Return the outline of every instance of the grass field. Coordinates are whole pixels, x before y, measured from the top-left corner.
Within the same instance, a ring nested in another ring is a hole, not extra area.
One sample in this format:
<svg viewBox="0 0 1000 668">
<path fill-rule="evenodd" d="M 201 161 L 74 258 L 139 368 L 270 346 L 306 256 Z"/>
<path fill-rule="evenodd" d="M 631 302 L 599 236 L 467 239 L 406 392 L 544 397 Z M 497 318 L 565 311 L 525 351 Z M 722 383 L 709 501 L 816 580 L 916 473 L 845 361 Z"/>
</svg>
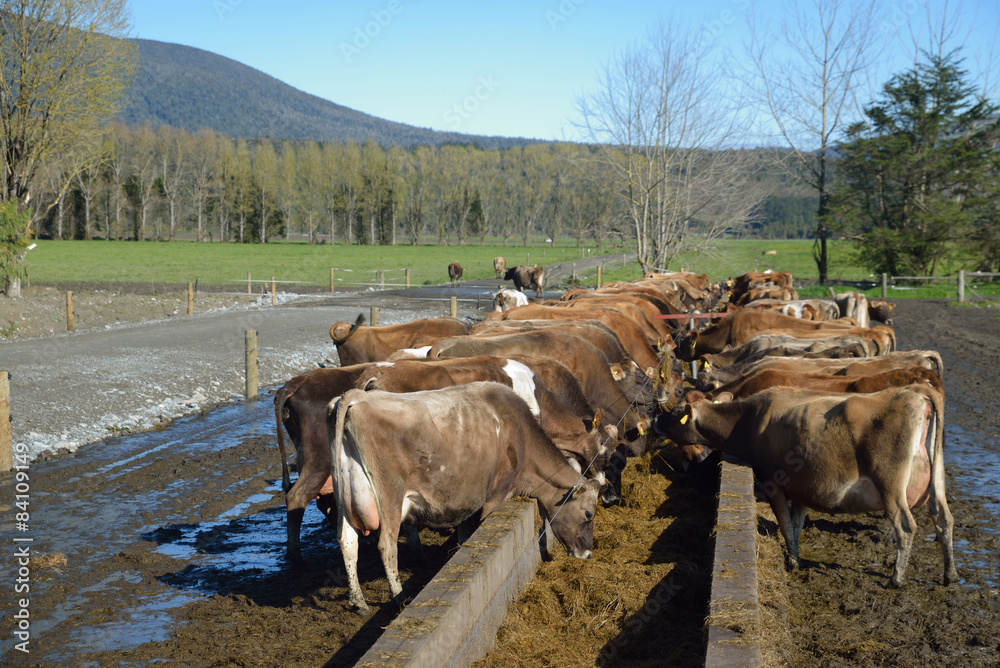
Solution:
<svg viewBox="0 0 1000 668">
<path fill-rule="evenodd" d="M 295 285 L 328 288 L 332 267 L 338 289 L 374 285 L 383 270 L 386 287 L 403 286 L 407 268 L 412 286 L 447 283 L 447 264 L 458 261 L 465 270 L 463 281 L 493 278 L 492 258 L 502 254 L 510 264 L 564 264 L 562 275 L 548 286 L 554 290 L 563 287 L 571 275 L 571 263 L 582 258 L 607 258 L 602 269 L 602 281 L 633 280 L 641 276 L 635 261 L 622 262 L 623 248 L 577 248 L 572 240 L 559 240 L 553 247 L 539 239 L 533 246 L 490 244 L 486 245 L 350 246 L 309 245 L 304 243 L 234 244 L 211 244 L 180 241 L 170 242 L 58 241 L 40 240 L 27 257 L 31 281 L 37 284 L 94 283 L 184 284 L 198 280 L 200 285 L 245 286 L 248 271 L 255 282 L 275 277 L 286 291 L 295 291 Z M 817 277 L 810 240 L 750 240 L 713 242 L 697 257 L 679 257 L 670 270 L 684 269 L 709 274 L 715 281 L 753 270 L 790 271 L 797 281 L 815 281 Z M 832 241 L 830 247 L 829 285 L 840 292 L 842 286 L 868 280 L 873 286 L 865 291 L 869 297 L 881 296 L 880 277 L 850 263 L 850 246 L 845 242 Z M 922 284 L 900 280 L 889 288 L 889 297 L 956 297 L 957 289 L 955 278 Z M 1000 283 L 969 284 L 970 297 L 1000 295 Z M 801 296 L 828 296 L 829 287 L 807 286 L 798 288 Z M 578 283 L 592 286 L 596 281 L 596 268 L 587 271 L 577 270 Z"/>
</svg>

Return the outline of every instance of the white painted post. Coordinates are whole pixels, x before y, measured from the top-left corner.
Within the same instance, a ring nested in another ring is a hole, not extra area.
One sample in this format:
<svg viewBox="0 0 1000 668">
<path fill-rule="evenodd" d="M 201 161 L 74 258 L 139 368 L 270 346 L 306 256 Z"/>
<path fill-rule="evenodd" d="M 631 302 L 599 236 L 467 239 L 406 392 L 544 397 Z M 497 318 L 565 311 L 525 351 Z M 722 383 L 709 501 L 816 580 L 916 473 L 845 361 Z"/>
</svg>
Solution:
<svg viewBox="0 0 1000 668">
<path fill-rule="evenodd" d="M 965 274 L 964 270 L 959 270 L 958 275 L 958 299 L 959 303 L 964 302 L 965 282 Z"/>
</svg>

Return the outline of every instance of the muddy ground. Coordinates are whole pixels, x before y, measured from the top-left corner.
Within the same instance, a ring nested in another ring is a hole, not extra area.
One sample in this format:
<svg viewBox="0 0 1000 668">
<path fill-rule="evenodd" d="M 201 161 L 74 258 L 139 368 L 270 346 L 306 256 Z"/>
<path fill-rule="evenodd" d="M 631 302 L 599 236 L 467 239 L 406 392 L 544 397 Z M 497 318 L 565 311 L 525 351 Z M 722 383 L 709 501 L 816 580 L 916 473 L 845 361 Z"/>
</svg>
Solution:
<svg viewBox="0 0 1000 668">
<path fill-rule="evenodd" d="M 283 559 L 284 519 L 269 397 L 179 420 L 165 430 L 114 439 L 30 465 L 30 531 L 16 534 L 11 476 L 0 478 L 4 536 L 31 537 L 29 654 L 18 652 L 11 613 L 0 621 L 0 647 L 5 665 L 348 666 L 355 662 L 396 613 L 373 543 L 362 546 L 362 582 L 375 614 L 364 619 L 347 610 L 341 565 L 329 530 L 314 508 L 306 515 L 303 542 L 306 570 L 293 570 Z M 1000 324 L 991 309 L 954 306 L 943 301 L 900 301 L 895 314 L 900 348 L 936 348 L 946 363 L 949 502 L 956 519 L 956 556 L 962 584 L 941 587 L 942 560 L 925 511 L 917 513 L 918 538 L 904 590 L 886 588 L 894 552 L 887 521 L 875 515 L 850 518 L 811 515 L 801 541 L 807 568 L 789 575 L 773 573 L 790 602 L 774 616 L 789 623 L 789 638 L 771 658 L 773 665 L 996 665 L 1000 644 L 1000 610 L 997 603 L 1000 544 L 994 519 L 1000 504 L 996 481 L 1000 465 L 1000 417 L 995 410 L 1000 362 Z M 687 518 L 712 503 L 712 496 L 668 469 L 632 470 L 631 484 L 655 490 L 646 530 L 633 529 L 646 544 L 603 561 L 622 578 L 593 578 L 562 554 L 541 571 L 559 585 L 545 585 L 517 608 L 545 627 L 543 643 L 553 649 L 520 655 L 520 665 L 659 665 L 698 665 L 710 526 L 691 526 Z M 405 594 L 413 596 L 456 546 L 451 533 L 423 532 L 429 565 L 419 564 L 400 549 Z M 570 593 L 595 602 L 594 626 L 583 628 L 565 624 Z M 5 610 L 16 610 L 14 542 L 5 537 Z M 596 547 L 609 555 L 625 552 L 622 536 L 603 534 Z M 608 638 L 587 643 L 591 653 L 567 652 L 585 633 Z M 663 615 L 649 616 L 650 604 L 677 590 Z M 761 519 L 761 533 L 774 532 L 773 522 Z M 641 593 L 624 592 L 622 577 Z M 492 665 L 510 665 L 494 654 Z M 666 653 L 664 643 L 681 652 Z"/>
</svg>

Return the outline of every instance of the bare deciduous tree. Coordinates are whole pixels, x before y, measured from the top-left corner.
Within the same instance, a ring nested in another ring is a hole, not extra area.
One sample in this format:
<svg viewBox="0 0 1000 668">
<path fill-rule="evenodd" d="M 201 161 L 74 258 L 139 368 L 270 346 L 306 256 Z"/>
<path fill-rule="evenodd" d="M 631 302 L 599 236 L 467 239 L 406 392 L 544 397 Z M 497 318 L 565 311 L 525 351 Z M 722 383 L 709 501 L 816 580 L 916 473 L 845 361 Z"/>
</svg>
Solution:
<svg viewBox="0 0 1000 668">
<path fill-rule="evenodd" d="M 598 90 L 580 99 L 578 106 L 586 139 L 599 146 L 599 155 L 612 172 L 611 187 L 623 200 L 633 231 L 637 258 L 643 271 L 668 268 L 679 253 L 698 252 L 729 229 L 743 226 L 760 200 L 760 194 L 751 184 L 753 155 L 739 149 L 746 135 L 745 111 L 738 106 L 738 97 L 728 87 L 724 69 L 694 32 L 663 23 L 641 43 L 620 53 L 605 66 Z"/>
<path fill-rule="evenodd" d="M 791 172 L 818 193 L 816 236 L 813 251 L 821 284 L 826 282 L 828 273 L 829 203 L 832 186 L 830 170 L 831 148 L 836 138 L 858 115 L 860 108 L 856 95 L 866 83 L 866 73 L 879 48 L 876 6 L 874 0 L 813 0 L 811 8 L 790 2 L 784 12 L 790 19 L 771 30 L 751 15 L 748 47 L 756 95 L 774 122 L 782 140 L 792 151 Z"/>
</svg>

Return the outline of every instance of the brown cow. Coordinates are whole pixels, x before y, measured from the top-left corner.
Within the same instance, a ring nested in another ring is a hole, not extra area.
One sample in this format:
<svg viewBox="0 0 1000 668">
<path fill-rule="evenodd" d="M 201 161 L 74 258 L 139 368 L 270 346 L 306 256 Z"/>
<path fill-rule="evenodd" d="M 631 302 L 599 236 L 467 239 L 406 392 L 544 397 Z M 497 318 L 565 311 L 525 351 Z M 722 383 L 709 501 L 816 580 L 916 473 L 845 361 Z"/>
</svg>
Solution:
<svg viewBox="0 0 1000 668">
<path fill-rule="evenodd" d="M 739 363 L 701 374 L 699 379 L 705 388 L 717 389 L 723 385 L 765 368 L 802 373 L 820 373 L 830 375 L 873 375 L 887 370 L 912 367 L 916 366 L 930 370 L 943 378 L 943 367 L 940 354 L 932 350 L 923 351 L 896 351 L 875 358 L 857 359 L 784 359 L 780 357 L 767 357 L 746 363 Z"/>
<path fill-rule="evenodd" d="M 891 313 L 895 305 L 883 299 L 877 300 L 869 300 L 868 305 L 868 311 L 870 320 L 876 322 L 888 325 L 892 325 Z"/>
<path fill-rule="evenodd" d="M 724 394 L 713 402 L 696 393 L 670 413 L 660 414 L 655 423 L 656 431 L 677 443 L 696 443 L 744 458 L 753 467 L 755 476 L 768 498 L 788 548 L 789 566 L 799 566 L 799 538 L 808 507 L 827 513 L 863 513 L 883 510 L 894 529 L 897 551 L 891 586 L 903 586 L 915 525 L 910 509 L 928 503 L 944 553 L 944 583 L 949 584 L 958 580 L 953 557 L 953 521 L 946 502 L 943 454 L 944 399 L 932 388 L 923 384 L 858 395 L 772 388 L 733 402 Z"/>
<path fill-rule="evenodd" d="M 791 300 L 769 299 L 759 299 L 746 304 L 743 308 L 774 310 L 783 314 L 807 320 L 828 321 L 841 317 L 839 307 L 835 301 L 827 299 L 803 299 Z"/>
<path fill-rule="evenodd" d="M 786 356 L 802 357 L 808 354 L 831 349 L 857 345 L 861 347 L 861 355 L 850 354 L 836 356 L 867 357 L 871 356 L 871 346 L 868 339 L 854 334 L 835 335 L 819 339 L 802 339 L 786 335 L 770 334 L 760 334 L 741 345 L 719 353 L 705 353 L 697 359 L 707 366 L 718 368 L 762 357 L 762 353 L 777 355 L 792 353 Z"/>
<path fill-rule="evenodd" d="M 688 361 L 706 353 L 718 353 L 729 347 L 739 346 L 759 334 L 770 333 L 788 334 L 801 338 L 830 336 L 828 335 L 860 332 L 856 321 L 851 318 L 842 318 L 831 321 L 807 321 L 775 312 L 750 309 L 735 311 L 704 330 L 683 331 L 677 334 L 675 353 L 679 358 Z"/>
<path fill-rule="evenodd" d="M 503 276 L 503 280 L 512 280 L 515 288 L 520 291 L 524 291 L 524 289 L 531 289 L 535 291 L 537 297 L 541 297 L 543 293 L 545 284 L 545 271 L 543 267 L 522 265 L 517 265 L 514 267 L 508 268 Z"/>
<path fill-rule="evenodd" d="M 679 391 L 680 379 L 672 375 L 671 359 L 663 363 L 671 371 L 661 384 L 654 385 L 646 375 L 633 365 L 611 364 L 603 352 L 583 338 L 566 332 L 541 329 L 509 334 L 455 337 L 440 340 L 433 345 L 428 357 L 471 357 L 484 354 L 505 357 L 518 354 L 549 357 L 563 364 L 578 378 L 592 406 L 600 408 L 611 423 L 616 424 L 628 414 L 631 406 L 636 403 L 641 411 L 652 409 L 656 404 L 673 405 Z"/>
<path fill-rule="evenodd" d="M 554 443 L 580 471 L 603 482 L 609 451 L 617 445 L 617 431 L 614 426 L 600 426 L 600 410 L 583 420 L 559 402 L 540 378 L 525 364 L 516 360 L 484 355 L 469 358 L 414 360 L 401 360 L 390 364 L 382 363 L 370 367 L 358 378 L 356 386 L 367 391 L 373 389 L 399 393 L 421 391 L 485 381 L 499 382 L 510 387 L 524 400 Z"/>
<path fill-rule="evenodd" d="M 457 262 L 454 262 L 448 265 L 448 274 L 453 287 L 459 283 L 464 271 L 461 265 Z"/>
<path fill-rule="evenodd" d="M 577 320 L 500 320 L 492 319 L 483 321 L 473 326 L 470 336 L 493 336 L 514 333 L 518 331 L 530 331 L 544 329 L 551 331 L 562 331 L 583 338 L 603 352 L 610 363 L 629 366 L 636 363 L 621 343 L 614 331 L 597 319 Z M 651 374 L 654 367 L 645 369 L 647 374 Z"/>
<path fill-rule="evenodd" d="M 286 495 L 287 523 L 287 556 L 294 561 L 301 561 L 299 538 L 302 520 L 306 508 L 314 497 L 321 511 L 328 516 L 334 505 L 327 428 L 327 407 L 330 401 L 355 386 L 355 381 L 370 364 L 362 364 L 341 368 L 320 368 L 291 379 L 278 390 L 274 398 L 277 438 L 282 465 L 283 490 Z M 287 431 L 295 449 L 297 480 L 291 485 L 282 427 Z"/>
<path fill-rule="evenodd" d="M 604 308 L 584 309 L 569 309 L 539 304 L 530 304 L 500 313 L 490 313 L 483 319 L 484 323 L 492 319 L 507 320 L 530 320 L 541 319 L 578 321 L 594 319 L 602 322 L 615 332 L 619 340 L 642 370 L 654 367 L 660 362 L 647 334 L 655 335 L 655 330 L 647 330 L 644 322 L 637 322 L 620 311 Z"/>
<path fill-rule="evenodd" d="M 501 256 L 498 256 L 494 258 L 493 264 L 495 272 L 495 276 L 498 280 L 502 277 L 506 270 L 506 266 L 507 262 L 505 258 Z"/>
<path fill-rule="evenodd" d="M 738 306 L 744 306 L 758 300 L 765 299 L 772 299 L 788 301 L 794 301 L 799 299 L 798 293 L 794 289 L 782 287 L 771 284 L 766 284 L 748 290 L 741 295 L 735 301 L 731 299 L 729 303 Z"/>
<path fill-rule="evenodd" d="M 330 328 L 330 335 L 337 348 L 341 366 L 347 366 L 367 362 L 383 361 L 398 350 L 430 345 L 441 338 L 465 334 L 471 329 L 471 325 L 455 318 L 434 318 L 420 319 L 404 323 L 374 327 L 363 326 L 364 318 L 363 314 L 358 316 L 356 323 L 337 322 Z"/>
<path fill-rule="evenodd" d="M 456 526 L 470 517 L 486 517 L 503 501 L 515 495 L 536 498 L 548 535 L 554 535 L 572 557 L 588 558 L 592 555 L 593 528 L 599 485 L 596 480 L 583 480 L 547 437 L 522 399 L 500 383 L 485 382 L 457 387 L 406 394 L 352 390 L 330 407 L 331 452 L 338 509 L 338 536 L 348 578 L 350 603 L 364 612 L 368 609 L 357 577 L 358 533 L 379 532 L 378 547 L 394 599 L 401 602 L 402 594 L 396 559 L 398 530 L 403 522 L 441 528 Z"/>
<path fill-rule="evenodd" d="M 772 387 L 781 386 L 798 389 L 815 390 L 827 392 L 858 393 L 870 393 L 893 387 L 902 387 L 914 384 L 927 384 L 944 396 L 943 384 L 939 376 L 930 370 L 919 367 L 887 370 L 877 374 L 848 376 L 800 373 L 765 368 L 721 387 L 707 396 L 711 398 L 728 393 L 738 400 Z"/>
</svg>

